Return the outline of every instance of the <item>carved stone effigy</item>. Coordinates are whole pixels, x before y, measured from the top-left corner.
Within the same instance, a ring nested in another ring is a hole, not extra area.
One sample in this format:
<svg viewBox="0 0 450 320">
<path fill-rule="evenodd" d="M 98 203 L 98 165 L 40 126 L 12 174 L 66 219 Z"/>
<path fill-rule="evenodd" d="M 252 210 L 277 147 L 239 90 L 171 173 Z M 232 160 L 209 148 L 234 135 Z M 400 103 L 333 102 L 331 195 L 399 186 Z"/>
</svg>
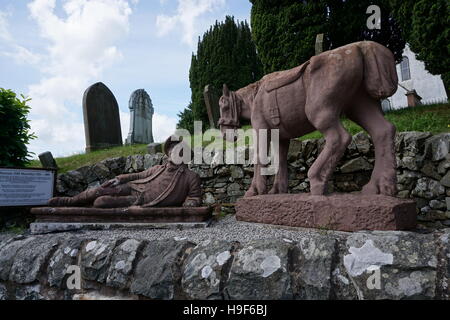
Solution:
<svg viewBox="0 0 450 320">
<path fill-rule="evenodd" d="M 255 131 L 254 146 L 256 160 L 253 179 L 249 189 L 236 206 L 237 218 L 244 221 L 307 227 L 326 227 L 338 230 L 387 230 L 410 229 L 415 227 L 416 209 L 411 201 L 394 199 L 397 192 L 396 161 L 394 147 L 395 127 L 384 118 L 380 100 L 395 94 L 398 82 L 394 56 L 388 48 L 370 40 L 350 44 L 317 55 L 294 69 L 267 74 L 259 81 L 233 92 L 225 85 L 219 102 L 221 117 L 219 121 L 220 128 L 225 137 L 234 137 L 225 130 L 235 130 L 241 126 L 242 120 L 251 120 L 252 127 Z M 375 163 L 370 181 L 362 188 L 362 195 L 326 195 L 328 182 L 351 140 L 351 136 L 340 123 L 342 113 L 369 132 L 375 147 Z M 291 139 L 316 131 L 323 133 L 326 142 L 322 151 L 308 171 L 311 194 L 288 195 L 288 176 L 287 155 Z M 264 141 L 274 130 L 278 130 L 279 143 L 278 154 L 279 163 L 271 190 L 267 192 L 266 150 L 262 146 L 271 141 Z M 268 194 L 282 194 L 273 196 Z"/>
<path fill-rule="evenodd" d="M 183 163 L 175 163 L 172 159 L 176 156 L 174 152 L 178 153 L 185 149 L 185 145 L 176 147 L 182 141 L 170 136 L 164 144 L 164 151 L 168 158 L 164 164 L 154 166 L 142 172 L 118 175 L 113 179 L 105 182 L 99 187 L 88 189 L 73 197 L 56 197 L 49 200 L 48 207 L 38 208 L 33 208 L 31 212 L 36 215 L 36 223 L 182 223 L 203 222 L 209 220 L 212 216 L 212 208 L 206 207 L 201 207 L 202 201 L 202 194 L 200 177 Z"/>
</svg>

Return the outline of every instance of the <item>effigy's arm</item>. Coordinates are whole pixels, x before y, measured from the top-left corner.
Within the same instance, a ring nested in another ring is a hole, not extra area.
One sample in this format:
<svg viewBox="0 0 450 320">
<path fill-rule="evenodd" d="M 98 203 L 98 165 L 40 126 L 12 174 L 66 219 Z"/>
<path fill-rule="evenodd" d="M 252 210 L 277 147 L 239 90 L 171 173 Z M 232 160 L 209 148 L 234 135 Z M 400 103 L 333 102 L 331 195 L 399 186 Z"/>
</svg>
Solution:
<svg viewBox="0 0 450 320">
<path fill-rule="evenodd" d="M 197 174 L 190 179 L 189 186 L 189 191 L 187 196 L 183 204 L 184 207 L 197 207 L 201 206 L 202 200 L 202 193 L 200 177 Z"/>
<path fill-rule="evenodd" d="M 144 171 L 137 173 L 125 174 L 119 175 L 115 178 L 118 179 L 120 184 L 126 183 L 132 181 L 146 178 L 153 174 L 156 170 L 156 166 L 154 166 Z"/>
</svg>

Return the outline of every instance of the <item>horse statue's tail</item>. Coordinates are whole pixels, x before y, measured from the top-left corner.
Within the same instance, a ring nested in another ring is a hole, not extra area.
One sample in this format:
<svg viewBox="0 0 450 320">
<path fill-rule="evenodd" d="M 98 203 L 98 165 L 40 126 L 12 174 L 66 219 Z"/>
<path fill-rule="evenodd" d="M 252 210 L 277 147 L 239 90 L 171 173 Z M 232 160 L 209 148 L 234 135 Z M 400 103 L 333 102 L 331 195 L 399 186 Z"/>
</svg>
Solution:
<svg viewBox="0 0 450 320">
<path fill-rule="evenodd" d="M 364 58 L 364 81 L 365 87 L 370 96 L 376 99 L 383 99 L 391 96 L 396 92 L 398 85 L 398 80 L 394 56 L 390 50 L 384 46 L 378 43 L 370 41 L 363 41 L 358 43 Z"/>
</svg>

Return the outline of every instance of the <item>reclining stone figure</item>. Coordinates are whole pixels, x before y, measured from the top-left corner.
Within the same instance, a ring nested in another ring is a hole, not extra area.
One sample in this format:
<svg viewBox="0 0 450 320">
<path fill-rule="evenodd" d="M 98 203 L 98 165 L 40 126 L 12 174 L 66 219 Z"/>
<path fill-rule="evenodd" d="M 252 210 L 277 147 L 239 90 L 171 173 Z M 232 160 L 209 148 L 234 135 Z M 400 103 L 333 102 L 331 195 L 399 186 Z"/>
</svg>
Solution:
<svg viewBox="0 0 450 320">
<path fill-rule="evenodd" d="M 180 148 L 174 148 L 179 143 L 185 142 L 176 141 L 171 137 L 166 140 L 164 147 L 164 152 L 169 157 L 165 164 L 154 166 L 140 173 L 122 174 L 96 188 L 89 189 L 73 197 L 57 197 L 50 199 L 48 205 L 52 207 L 77 207 L 92 206 L 98 208 L 110 208 L 135 206 L 148 207 L 172 207 L 176 206 L 197 207 L 201 205 L 202 199 L 201 181 L 198 174 L 188 169 L 186 163 L 177 164 L 173 162 L 174 157 L 172 152 L 179 152 Z"/>
</svg>

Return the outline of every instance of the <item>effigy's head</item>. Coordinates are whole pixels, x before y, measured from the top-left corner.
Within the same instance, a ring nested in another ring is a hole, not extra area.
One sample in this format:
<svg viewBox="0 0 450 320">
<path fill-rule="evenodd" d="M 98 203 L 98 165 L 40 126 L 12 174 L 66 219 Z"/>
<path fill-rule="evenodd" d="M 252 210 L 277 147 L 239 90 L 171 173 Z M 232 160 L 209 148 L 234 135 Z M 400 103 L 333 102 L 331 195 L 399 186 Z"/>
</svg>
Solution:
<svg viewBox="0 0 450 320">
<path fill-rule="evenodd" d="M 219 127 L 224 137 L 234 141 L 236 136 L 235 134 L 235 130 L 241 127 L 239 119 L 240 117 L 241 101 L 235 92 L 229 90 L 225 83 L 223 86 L 223 94 L 219 100 L 220 118 L 218 122 Z M 226 134 L 227 130 L 233 130 L 233 134 Z"/>
<path fill-rule="evenodd" d="M 180 163 L 188 164 L 193 158 L 193 150 L 187 142 L 183 141 L 183 137 L 176 134 L 174 134 L 168 137 L 163 146 L 163 150 L 167 157 L 170 161 L 176 164 L 182 164 Z"/>
</svg>

